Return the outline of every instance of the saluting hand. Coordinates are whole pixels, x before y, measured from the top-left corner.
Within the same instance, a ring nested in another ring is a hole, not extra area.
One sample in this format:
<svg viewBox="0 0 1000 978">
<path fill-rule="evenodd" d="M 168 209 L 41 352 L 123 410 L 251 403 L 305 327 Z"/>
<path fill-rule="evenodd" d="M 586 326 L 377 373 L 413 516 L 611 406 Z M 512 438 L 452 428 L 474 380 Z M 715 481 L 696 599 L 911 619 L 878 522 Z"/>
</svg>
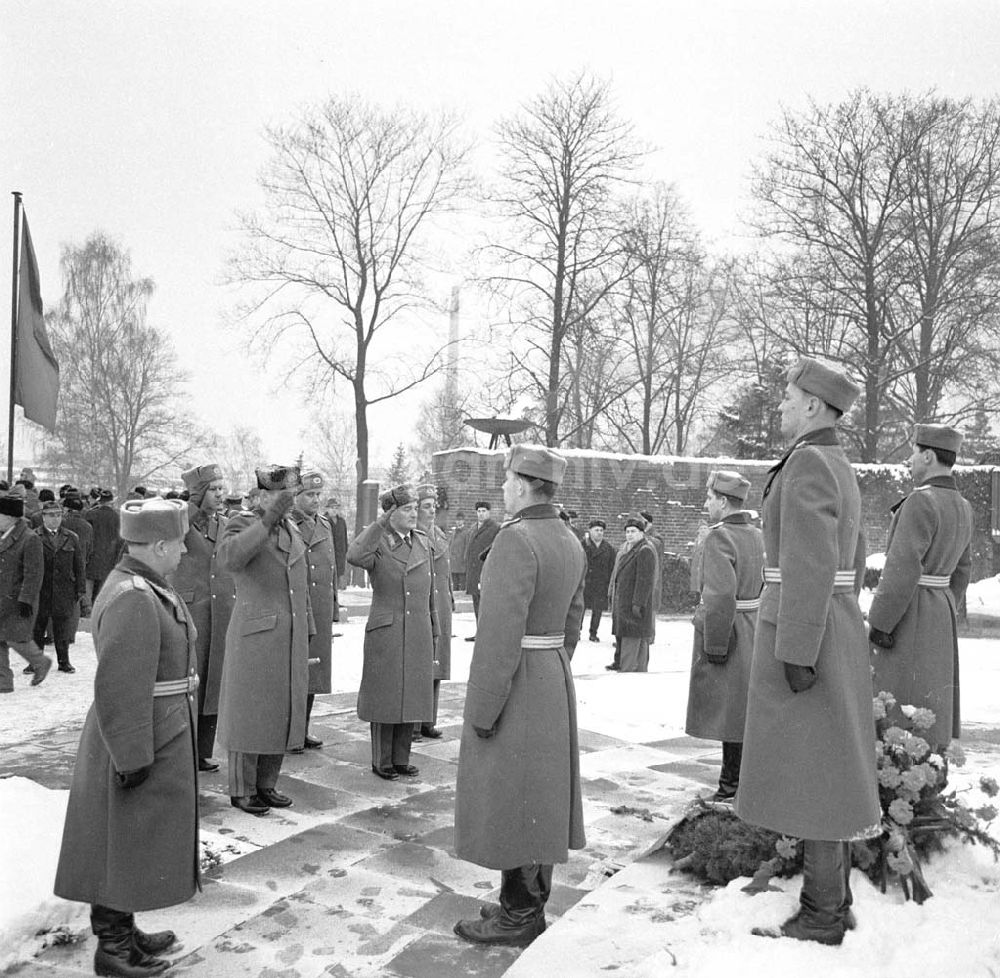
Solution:
<svg viewBox="0 0 1000 978">
<path fill-rule="evenodd" d="M 271 528 L 281 521 L 284 517 L 293 507 L 295 498 L 295 494 L 294 490 L 288 489 L 284 489 L 277 496 L 272 504 L 263 516 L 263 521 L 265 525 Z"/>
</svg>

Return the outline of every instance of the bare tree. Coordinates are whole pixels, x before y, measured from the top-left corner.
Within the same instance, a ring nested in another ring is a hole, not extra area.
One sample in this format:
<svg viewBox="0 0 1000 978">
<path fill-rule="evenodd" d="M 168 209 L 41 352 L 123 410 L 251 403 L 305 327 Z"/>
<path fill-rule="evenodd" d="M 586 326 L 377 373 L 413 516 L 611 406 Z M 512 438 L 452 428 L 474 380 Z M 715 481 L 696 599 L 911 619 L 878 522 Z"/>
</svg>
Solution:
<svg viewBox="0 0 1000 978">
<path fill-rule="evenodd" d="M 224 473 L 230 490 L 237 490 L 244 493 L 256 484 L 256 469 L 265 457 L 264 448 L 260 435 L 256 430 L 244 425 L 237 425 L 224 435 L 215 434 L 208 446 Z"/>
<path fill-rule="evenodd" d="M 617 117 L 607 84 L 583 73 L 568 81 L 553 81 L 544 92 L 527 103 L 515 117 L 501 121 L 497 128 L 502 158 L 500 184 L 491 197 L 514 228 L 504 225 L 487 249 L 500 269 L 489 281 L 509 299 L 512 321 L 524 343 L 514 346 L 514 366 L 527 377 L 538 403 L 543 404 L 546 444 L 559 445 L 565 403 L 563 345 L 572 330 L 587 323 L 617 280 L 611 273 L 621 249 L 612 195 L 629 177 L 642 155 L 634 143 L 631 126 Z"/>
<path fill-rule="evenodd" d="M 177 368 L 175 353 L 167 336 L 146 323 L 147 304 L 154 291 L 153 279 L 134 277 L 128 252 L 103 233 L 93 233 L 82 246 L 64 246 L 61 257 L 64 291 L 61 303 L 49 321 L 54 352 L 60 364 L 60 394 L 55 433 L 46 450 L 45 462 L 82 483 L 114 486 L 120 497 L 136 482 L 144 481 L 176 466 L 199 440 L 180 406 L 186 376 Z"/>
<path fill-rule="evenodd" d="M 423 383 L 441 368 L 438 354 L 419 355 L 413 336 L 414 316 L 430 304 L 420 276 L 429 258 L 424 246 L 434 218 L 452 209 L 469 188 L 465 167 L 466 147 L 458 142 L 458 123 L 450 116 L 429 117 L 402 109 L 388 112 L 355 98 L 332 97 L 287 126 L 267 129 L 266 138 L 274 154 L 260 180 L 265 199 L 264 213 L 240 218 L 247 244 L 230 266 L 234 280 L 264 287 L 249 313 L 260 321 L 259 334 L 271 341 L 287 335 L 300 341 L 304 352 L 296 368 L 310 369 L 312 382 L 324 387 L 343 380 L 352 390 L 358 462 L 357 491 L 369 474 L 368 408 Z"/>
</svg>

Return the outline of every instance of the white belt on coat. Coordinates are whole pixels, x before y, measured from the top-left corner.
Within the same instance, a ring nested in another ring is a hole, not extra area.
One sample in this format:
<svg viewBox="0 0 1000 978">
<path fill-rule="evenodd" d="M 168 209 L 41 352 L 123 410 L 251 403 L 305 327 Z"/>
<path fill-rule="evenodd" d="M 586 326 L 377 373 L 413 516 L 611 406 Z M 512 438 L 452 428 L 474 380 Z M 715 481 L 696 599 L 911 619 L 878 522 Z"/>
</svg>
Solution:
<svg viewBox="0 0 1000 978">
<path fill-rule="evenodd" d="M 192 692 L 198 688 L 200 682 L 199 675 L 194 675 L 175 680 L 159 681 L 154 684 L 153 697 L 159 697 L 170 696 Z"/>
<path fill-rule="evenodd" d="M 521 644 L 521 649 L 532 650 L 556 649 L 565 647 L 565 634 L 557 635 L 526 635 L 522 637 Z"/>
<path fill-rule="evenodd" d="M 853 589 L 855 585 L 856 575 L 855 570 L 837 570 L 834 576 L 834 590 L 844 590 Z M 770 584 L 781 584 L 781 570 L 777 567 L 763 567 L 763 578 L 765 583 Z"/>
<path fill-rule="evenodd" d="M 918 578 L 918 586 L 933 589 L 946 589 L 950 587 L 950 576 L 923 574 Z"/>
</svg>

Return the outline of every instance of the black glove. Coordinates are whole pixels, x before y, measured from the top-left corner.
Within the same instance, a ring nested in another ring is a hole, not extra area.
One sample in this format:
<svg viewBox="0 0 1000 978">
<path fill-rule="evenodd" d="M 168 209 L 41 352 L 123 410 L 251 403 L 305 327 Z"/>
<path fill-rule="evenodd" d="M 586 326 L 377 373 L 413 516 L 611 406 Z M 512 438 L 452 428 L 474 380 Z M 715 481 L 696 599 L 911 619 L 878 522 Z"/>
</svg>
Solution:
<svg viewBox="0 0 1000 978">
<path fill-rule="evenodd" d="M 728 660 L 728 654 L 718 655 L 705 653 L 705 659 L 714 665 L 724 665 Z"/>
<path fill-rule="evenodd" d="M 28 619 L 34 616 L 34 609 L 32 605 L 22 601 L 18 601 L 18 611 L 21 618 Z"/>
<path fill-rule="evenodd" d="M 490 739 L 495 736 L 497 728 L 497 724 L 495 724 L 490 728 L 483 728 L 473 725 L 473 728 L 477 736 L 481 739 Z"/>
<path fill-rule="evenodd" d="M 805 666 L 784 662 L 784 671 L 786 680 L 791 690 L 795 693 L 806 691 L 815 684 L 817 677 L 816 668 L 809 666 Z"/>
<path fill-rule="evenodd" d="M 894 645 L 894 638 L 892 634 L 878 629 L 873 626 L 869 630 L 869 640 L 872 644 L 884 649 L 891 649 Z"/>
<path fill-rule="evenodd" d="M 263 522 L 269 529 L 277 525 L 292 508 L 294 504 L 295 496 L 294 490 L 288 489 L 283 489 L 278 495 L 270 507 L 263 515 Z"/>
<path fill-rule="evenodd" d="M 147 779 L 152 765 L 148 765 L 134 770 L 123 772 L 116 771 L 115 775 L 115 779 L 119 787 L 126 789 L 130 789 L 140 785 Z"/>
</svg>

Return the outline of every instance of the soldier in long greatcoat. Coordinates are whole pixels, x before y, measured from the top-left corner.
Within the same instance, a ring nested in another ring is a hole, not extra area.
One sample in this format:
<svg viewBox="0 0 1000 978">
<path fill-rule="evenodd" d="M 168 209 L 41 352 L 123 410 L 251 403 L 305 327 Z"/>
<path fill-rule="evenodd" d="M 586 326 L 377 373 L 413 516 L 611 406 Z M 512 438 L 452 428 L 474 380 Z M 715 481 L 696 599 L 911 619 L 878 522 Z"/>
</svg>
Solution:
<svg viewBox="0 0 1000 978">
<path fill-rule="evenodd" d="M 13 692 L 13 675 L 9 662 L 9 651 L 12 647 L 28 664 L 33 674 L 31 685 L 39 685 L 51 669 L 52 661 L 33 641 L 32 634 L 44 572 L 44 564 L 41 541 L 32 531 L 24 515 L 24 501 L 22 496 L 0 495 L 0 694 Z"/>
<path fill-rule="evenodd" d="M 691 736 L 723 742 L 723 760 L 718 789 L 712 800 L 729 801 L 735 796 L 739 782 L 747 697 L 764 557 L 762 532 L 753 524 L 751 514 L 742 508 L 751 484 L 736 471 L 716 469 L 708 478 L 706 504 L 710 525 L 697 554 L 702 598 L 694 616 L 694 642 L 685 731 Z"/>
<path fill-rule="evenodd" d="M 271 807 L 288 808 L 293 800 L 275 789 L 285 751 L 304 746 L 309 637 L 312 631 L 306 550 L 297 527 L 288 518 L 300 480 L 299 470 L 291 466 L 271 466 L 257 470 L 259 493 L 257 510 L 232 517 L 224 528 L 219 554 L 223 567 L 235 578 L 236 598 L 228 629 L 219 707 L 218 740 L 229 752 L 229 789 L 232 805 L 252 815 L 266 815 Z"/>
<path fill-rule="evenodd" d="M 222 514 L 225 486 L 222 470 L 215 462 L 182 471 L 181 477 L 189 492 L 188 507 L 189 529 L 185 538 L 186 551 L 171 578 L 172 585 L 185 602 L 197 629 L 198 668 L 200 680 L 199 690 L 198 749 L 200 772 L 218 771 L 219 763 L 212 757 L 215 742 L 227 631 L 235 599 L 235 584 L 231 574 L 223 566 L 218 552 L 227 520 Z"/>
<path fill-rule="evenodd" d="M 119 515 L 113 504 L 114 496 L 110 489 L 102 489 L 98 491 L 97 503 L 86 512 L 85 518 L 93 527 L 93 543 L 86 569 L 87 578 L 90 583 L 90 596 L 91 602 L 96 598 L 105 579 L 115 565 L 122 551 L 122 542 L 119 532 Z"/>
<path fill-rule="evenodd" d="M 769 474 L 763 496 L 763 530 L 767 564 L 755 638 L 736 814 L 748 822 L 804 840 L 804 876 L 799 912 L 773 934 L 837 945 L 851 925 L 849 841 L 879 834 L 881 811 L 876 785 L 874 729 L 868 647 L 858 602 L 856 556 L 860 545 L 861 505 L 856 476 L 836 436 L 835 422 L 852 404 L 860 390 L 845 374 L 808 357 L 791 368 L 780 410 L 782 435 L 793 444 Z"/>
<path fill-rule="evenodd" d="M 324 484 L 322 475 L 317 472 L 310 472 L 303 475 L 290 518 L 298 528 L 307 552 L 310 600 L 315 630 L 309 641 L 309 678 L 307 690 L 305 748 L 319 749 L 323 741 L 309 733 L 309 724 L 316 694 L 329 694 L 332 690 L 332 623 L 339 619 L 336 560 L 334 541 L 334 529 L 327 517 L 320 513 Z"/>
<path fill-rule="evenodd" d="M 373 773 L 387 780 L 396 780 L 401 775 L 412 777 L 420 773 L 417 767 L 409 763 L 414 723 L 423 723 L 433 713 L 433 666 L 437 626 L 433 587 L 432 554 L 427 536 L 417 528 L 418 511 L 416 493 L 412 486 L 404 485 L 389 489 L 379 497 L 383 514 L 357 536 L 348 548 L 348 562 L 367 571 L 372 583 L 372 601 L 365 633 L 363 673 L 358 698 L 358 717 L 371 724 Z"/>
<path fill-rule="evenodd" d="M 442 680 L 450 679 L 452 623 L 454 603 L 448 534 L 434 522 L 437 509 L 437 490 L 434 485 L 425 484 L 417 487 L 418 505 L 418 526 L 427 536 L 433 556 L 433 584 L 438 633 L 435 642 L 433 681 L 433 713 L 430 719 L 414 727 L 414 738 L 423 737 L 438 739 L 443 735 L 437 727 L 440 687 Z"/>
<path fill-rule="evenodd" d="M 550 891 L 553 864 L 566 862 L 569 850 L 585 846 L 580 783 L 576 701 L 570 660 L 578 642 L 582 620 L 585 558 L 578 540 L 563 523 L 551 501 L 565 475 L 566 461 L 560 454 L 541 446 L 518 444 L 508 452 L 504 488 L 505 508 L 512 516 L 499 531 L 484 565 L 480 622 L 468 681 L 456 787 L 455 850 L 458 857 L 501 872 L 500 904 L 485 907 L 479 920 L 460 920 L 454 930 L 462 938 L 476 943 L 526 945 L 545 929 L 544 909 Z"/>
<path fill-rule="evenodd" d="M 97 663 L 93 702 L 85 720 L 74 769 L 54 889 L 56 896 L 91 904 L 91 924 L 99 943 L 94 960 L 96 974 L 142 976 L 159 974 L 169 963 L 154 956 L 167 951 L 176 943 L 173 932 L 144 933 L 135 926 L 134 912 L 168 907 L 189 900 L 199 883 L 198 813 L 195 736 L 197 671 L 194 626 L 184 604 L 166 581 L 182 555 L 187 527 L 186 507 L 181 501 L 136 499 L 122 505 L 122 530 L 130 549 L 108 576 L 92 612 L 93 632 Z"/>
<path fill-rule="evenodd" d="M 35 531 L 42 543 L 44 573 L 33 631 L 33 640 L 40 648 L 44 648 L 47 629 L 51 621 L 53 642 L 56 650 L 59 671 L 69 673 L 76 672 L 69 659 L 69 650 L 74 638 L 75 623 L 79 614 L 80 600 L 86 600 L 85 562 L 79 538 L 63 526 L 63 507 L 53 500 L 42 504 L 41 515 L 44 524 Z"/>
<path fill-rule="evenodd" d="M 893 508 L 885 565 L 869 612 L 870 638 L 878 650 L 873 660 L 875 690 L 892 692 L 897 701 L 896 711 L 907 705 L 932 709 L 936 722 L 923 736 L 937 749 L 946 747 L 950 739 L 961 737 L 959 671 L 956 611 L 969 583 L 971 564 L 972 509 L 960 494 L 951 471 L 963 438 L 959 431 L 944 425 L 917 425 L 909 465 L 916 489 Z"/>
</svg>

